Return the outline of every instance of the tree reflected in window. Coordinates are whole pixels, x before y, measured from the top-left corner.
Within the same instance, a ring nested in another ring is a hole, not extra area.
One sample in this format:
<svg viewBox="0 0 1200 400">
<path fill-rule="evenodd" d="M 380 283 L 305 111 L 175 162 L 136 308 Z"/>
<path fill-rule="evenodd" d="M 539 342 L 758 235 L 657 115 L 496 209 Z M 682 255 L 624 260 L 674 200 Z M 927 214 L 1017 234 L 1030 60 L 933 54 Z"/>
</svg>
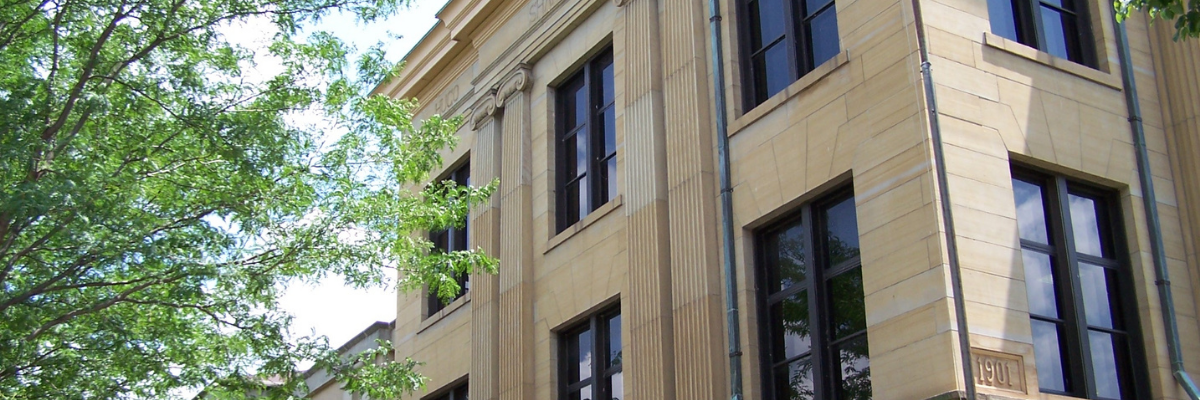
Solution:
<svg viewBox="0 0 1200 400">
<path fill-rule="evenodd" d="M 870 368 L 856 218 L 852 193 L 845 190 L 816 203 L 804 206 L 798 213 L 759 233 L 760 276 L 765 280 L 766 291 L 761 297 L 767 316 L 763 331 L 767 389 L 768 398 L 777 399 L 871 399 Z"/>
</svg>

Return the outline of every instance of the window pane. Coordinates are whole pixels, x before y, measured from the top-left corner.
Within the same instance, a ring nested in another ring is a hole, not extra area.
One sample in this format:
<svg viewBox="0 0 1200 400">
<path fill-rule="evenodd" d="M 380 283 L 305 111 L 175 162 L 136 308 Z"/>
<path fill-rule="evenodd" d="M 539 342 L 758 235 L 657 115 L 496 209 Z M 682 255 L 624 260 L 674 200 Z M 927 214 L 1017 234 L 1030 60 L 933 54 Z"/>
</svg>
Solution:
<svg viewBox="0 0 1200 400">
<path fill-rule="evenodd" d="M 1059 327 L 1054 323 L 1038 320 L 1031 320 L 1036 364 L 1040 388 L 1046 390 L 1065 392 L 1070 390 L 1069 383 L 1064 372 L 1062 347 L 1061 345 Z"/>
<path fill-rule="evenodd" d="M 839 40 L 836 15 L 836 11 L 834 7 L 830 7 L 814 17 L 810 22 L 810 38 L 812 45 L 813 68 L 817 67 L 833 57 L 839 52 Z"/>
<path fill-rule="evenodd" d="M 578 374 L 568 374 L 572 378 L 578 375 L 578 379 L 574 379 L 574 383 L 592 377 L 593 353 L 593 347 L 592 334 L 591 329 L 578 333 L 578 351 L 572 358 L 579 361 L 571 366 L 578 369 Z"/>
<path fill-rule="evenodd" d="M 578 221 L 581 214 L 579 213 L 580 205 L 579 188 L 582 181 L 576 181 L 568 184 L 564 189 L 563 200 L 561 215 L 563 219 L 561 227 L 565 227 Z"/>
<path fill-rule="evenodd" d="M 1042 15 L 1043 35 L 1046 48 L 1043 50 L 1055 56 L 1066 59 L 1070 59 L 1067 46 L 1067 38 L 1068 34 L 1065 30 L 1064 22 L 1061 13 L 1054 9 L 1044 6 L 1039 6 Z"/>
<path fill-rule="evenodd" d="M 613 65 L 610 55 L 605 61 L 605 63 L 600 75 L 601 81 L 601 101 L 599 105 L 603 106 L 613 101 L 615 97 L 614 86 L 614 78 Z"/>
<path fill-rule="evenodd" d="M 1096 383 L 1097 393 L 1100 397 L 1115 399 L 1121 398 L 1121 391 L 1117 360 L 1120 340 L 1108 333 L 1093 331 L 1088 332 L 1092 358 L 1093 376 Z"/>
<path fill-rule="evenodd" d="M 615 156 L 614 156 L 607 160 L 605 165 L 606 177 L 603 184 L 606 184 L 607 188 L 607 195 L 602 199 L 606 203 L 615 198 L 618 192 L 616 175 L 617 165 L 617 161 Z"/>
<path fill-rule="evenodd" d="M 777 42 L 762 53 L 755 56 L 753 61 L 755 77 L 757 78 L 756 92 L 760 94 L 760 99 L 764 100 L 784 89 L 792 81 L 788 64 L 786 46 L 783 42 Z"/>
<path fill-rule="evenodd" d="M 872 398 L 869 355 L 867 338 L 864 336 L 839 345 L 835 353 L 838 358 L 837 364 L 839 368 L 838 374 L 840 383 L 838 399 L 868 400 Z"/>
<path fill-rule="evenodd" d="M 1016 25 L 1017 26 L 1012 0 L 989 0 L 987 1 L 992 33 L 1014 41 L 1019 41 Z"/>
<path fill-rule="evenodd" d="M 1038 186 L 1018 179 L 1013 179 L 1013 185 L 1020 236 L 1023 239 L 1044 244 L 1049 244 L 1043 201 L 1042 189 Z"/>
<path fill-rule="evenodd" d="M 804 248 L 806 239 L 806 227 L 799 221 L 776 234 L 767 238 L 768 265 L 769 293 L 776 293 L 793 285 L 802 282 L 806 279 L 807 271 Z"/>
<path fill-rule="evenodd" d="M 580 114 L 579 94 L 582 92 L 582 78 L 576 78 L 564 85 L 559 91 L 560 111 L 562 112 L 563 132 L 569 131 L 580 124 L 586 114 Z"/>
<path fill-rule="evenodd" d="M 573 94 L 574 100 L 574 118 L 571 122 L 570 127 L 576 127 L 585 124 L 588 117 L 588 94 L 583 85 L 581 83 L 579 87 Z"/>
<path fill-rule="evenodd" d="M 589 172 L 587 164 L 590 159 L 587 152 L 589 133 L 586 129 L 581 129 L 576 134 L 574 159 L 577 173 L 576 176 L 582 176 Z"/>
<path fill-rule="evenodd" d="M 594 400 L 592 393 L 592 387 L 593 386 L 589 385 L 582 388 L 578 391 L 570 393 L 567 397 L 571 400 Z"/>
<path fill-rule="evenodd" d="M 1081 285 L 1087 325 L 1106 328 L 1114 328 L 1113 308 L 1110 300 L 1116 293 L 1115 272 L 1097 265 L 1080 262 L 1078 271 Z"/>
<path fill-rule="evenodd" d="M 608 320 L 608 350 L 607 367 L 620 366 L 622 363 L 622 350 L 621 327 L 621 316 L 617 315 Z"/>
<path fill-rule="evenodd" d="M 558 149 L 560 153 L 559 156 L 562 160 L 562 168 L 563 166 L 562 177 L 563 181 L 568 181 L 579 175 L 583 171 L 579 169 L 577 159 L 576 144 L 578 137 L 573 134 L 562 139 L 561 147 Z"/>
<path fill-rule="evenodd" d="M 612 400 L 621 400 L 626 398 L 623 394 L 623 376 L 621 372 L 618 372 L 611 377 L 610 384 L 610 391 Z"/>
<path fill-rule="evenodd" d="M 859 255 L 859 241 L 857 227 L 857 222 L 853 198 L 849 198 L 837 204 L 832 206 L 825 210 L 825 236 L 827 243 L 826 254 L 830 261 L 826 268 L 834 266 Z M 859 295 L 861 299 L 862 294 L 860 289 Z"/>
<path fill-rule="evenodd" d="M 822 8 L 824 6 L 833 0 L 805 0 L 805 15 L 812 15 Z"/>
<path fill-rule="evenodd" d="M 769 323 L 770 327 L 772 361 L 777 362 L 786 360 L 809 352 L 811 348 L 811 329 L 809 313 L 809 304 L 807 291 L 802 291 L 770 307 Z"/>
<path fill-rule="evenodd" d="M 866 329 L 863 287 L 861 275 L 861 268 L 856 268 L 832 278 L 829 282 L 828 303 L 831 310 L 830 322 L 834 340 L 849 336 L 862 331 Z"/>
<path fill-rule="evenodd" d="M 616 148 L 615 129 L 616 125 L 615 120 L 615 104 L 605 109 L 603 116 L 599 122 L 602 123 L 603 128 L 599 131 L 603 132 L 603 145 L 604 153 L 597 156 L 605 156 L 613 154 L 616 152 Z"/>
<path fill-rule="evenodd" d="M 1031 314 L 1052 318 L 1058 318 L 1057 298 L 1055 291 L 1055 284 L 1050 255 L 1024 249 L 1022 250 L 1028 301 Z"/>
<path fill-rule="evenodd" d="M 1095 200 L 1071 194 L 1068 195 L 1071 219 L 1075 246 L 1075 250 L 1080 253 L 1103 257 L 1104 254 L 1098 219 L 1097 205 Z"/>
<path fill-rule="evenodd" d="M 775 394 L 775 400 L 806 400 L 815 398 L 813 374 L 810 358 L 804 358 L 784 366 L 776 367 L 774 374 Z"/>
<path fill-rule="evenodd" d="M 577 186 L 579 191 L 578 196 L 578 208 L 576 221 L 590 213 L 591 209 L 588 208 L 590 203 L 589 198 L 590 189 L 588 184 L 586 184 L 586 178 L 580 180 Z"/>
<path fill-rule="evenodd" d="M 774 41 L 785 33 L 785 24 L 784 19 L 786 15 L 783 6 L 783 0 L 758 0 L 749 3 L 751 19 L 751 51 L 757 50 Z"/>
</svg>

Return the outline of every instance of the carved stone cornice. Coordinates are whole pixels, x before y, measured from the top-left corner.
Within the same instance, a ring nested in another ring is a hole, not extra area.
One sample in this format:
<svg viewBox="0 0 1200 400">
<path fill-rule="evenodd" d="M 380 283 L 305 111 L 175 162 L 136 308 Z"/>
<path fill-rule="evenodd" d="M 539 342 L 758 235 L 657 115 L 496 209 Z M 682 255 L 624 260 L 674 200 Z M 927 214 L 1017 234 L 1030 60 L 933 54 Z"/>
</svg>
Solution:
<svg viewBox="0 0 1200 400">
<path fill-rule="evenodd" d="M 614 5 L 617 7 L 622 7 L 630 3 L 633 0 L 613 0 Z"/>
<path fill-rule="evenodd" d="M 484 121 L 495 115 L 497 108 L 496 94 L 495 90 L 490 90 L 477 100 L 472 108 L 471 116 L 472 126 L 472 130 L 478 130 Z"/>
<path fill-rule="evenodd" d="M 501 105 L 510 97 L 514 94 L 525 90 L 530 87 L 531 75 L 530 68 L 524 64 L 519 64 L 513 72 L 508 75 L 500 85 L 496 100 Z"/>
</svg>

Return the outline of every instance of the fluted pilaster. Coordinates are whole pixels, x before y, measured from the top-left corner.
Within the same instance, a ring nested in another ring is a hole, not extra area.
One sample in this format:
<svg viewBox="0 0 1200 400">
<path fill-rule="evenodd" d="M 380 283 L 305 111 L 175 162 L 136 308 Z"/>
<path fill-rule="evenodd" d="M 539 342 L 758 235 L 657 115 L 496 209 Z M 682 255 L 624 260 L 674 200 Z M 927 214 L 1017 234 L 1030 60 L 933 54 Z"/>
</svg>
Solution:
<svg viewBox="0 0 1200 400">
<path fill-rule="evenodd" d="M 625 209 L 628 220 L 629 287 L 625 292 L 623 306 L 629 334 L 625 351 L 630 356 L 624 368 L 627 376 L 637 378 L 627 380 L 626 398 L 636 400 L 675 399 L 675 355 L 671 303 L 671 245 L 668 220 L 665 131 L 663 109 L 662 62 L 658 8 L 659 0 L 618 0 L 625 8 L 624 21 L 624 129 Z"/>
<path fill-rule="evenodd" d="M 1178 207 L 1184 233 L 1184 248 L 1189 268 L 1194 271 L 1200 264 L 1200 68 L 1200 42 L 1194 39 L 1173 42 L 1174 24 L 1158 23 L 1149 28 L 1156 58 L 1155 68 L 1160 102 L 1163 110 L 1163 120 L 1170 145 L 1168 149 L 1172 164 Z M 1200 292 L 1193 292 L 1195 305 L 1200 308 Z M 1192 285 L 1200 283 L 1194 276 Z"/>
<path fill-rule="evenodd" d="M 710 106 L 707 42 L 707 14 L 704 3 L 692 0 L 661 0 L 660 11 L 664 97 L 671 100 L 665 104 L 665 124 L 669 218 L 671 273 L 670 273 L 676 373 L 676 397 L 682 399 L 714 399 L 729 396 L 728 385 L 725 325 L 718 247 L 711 244 L 719 243 L 714 164 L 713 135 Z"/>
<path fill-rule="evenodd" d="M 533 293 L 532 204 L 531 174 L 532 146 L 530 127 L 530 101 L 527 91 L 530 79 L 529 68 L 520 66 L 502 82 L 497 95 L 497 103 L 503 106 L 502 131 L 502 157 L 500 197 L 502 211 L 500 221 L 500 269 L 499 273 L 501 314 L 500 322 L 500 399 L 523 400 L 532 398 L 534 390 L 532 297 Z"/>
<path fill-rule="evenodd" d="M 478 273 L 471 276 L 472 356 L 470 376 L 469 398 L 483 400 L 496 400 L 499 396 L 499 365 L 498 361 L 499 341 L 499 275 Z M 501 136 L 494 91 L 489 91 L 473 106 L 471 122 L 476 134 L 475 146 L 471 151 L 471 174 L 473 184 L 480 185 L 485 184 L 499 177 L 501 168 Z M 494 194 L 489 202 L 472 210 L 471 216 L 470 237 L 473 245 L 488 255 L 496 256 L 500 249 L 500 197 Z"/>
</svg>

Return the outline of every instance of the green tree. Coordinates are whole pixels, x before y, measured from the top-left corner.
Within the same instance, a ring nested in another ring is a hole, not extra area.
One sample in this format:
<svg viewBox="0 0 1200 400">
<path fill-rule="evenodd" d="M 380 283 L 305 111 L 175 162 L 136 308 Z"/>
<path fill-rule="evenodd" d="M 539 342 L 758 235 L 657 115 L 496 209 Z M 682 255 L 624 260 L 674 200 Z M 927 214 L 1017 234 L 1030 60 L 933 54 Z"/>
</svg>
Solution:
<svg viewBox="0 0 1200 400">
<path fill-rule="evenodd" d="M 1175 40 L 1191 38 L 1200 38 L 1200 0 L 1114 0 L 1113 4 L 1119 21 L 1123 21 L 1135 10 L 1146 11 L 1151 19 L 1161 19 L 1167 21 L 1173 20 L 1176 29 Z"/>
<path fill-rule="evenodd" d="M 440 162 L 439 151 L 454 144 L 460 119 L 435 117 L 413 124 L 414 102 L 367 95 L 373 85 L 397 73 L 377 45 L 352 65 L 349 47 L 328 33 L 301 35 L 301 28 L 335 11 L 351 11 L 364 23 L 395 15 L 406 0 L 12 0 L 0 2 L 0 399 L 160 398 L 183 388 L 205 387 L 210 395 L 235 397 L 253 390 L 281 398 L 293 394 L 303 380 L 286 378 L 283 386 L 267 386 L 252 376 L 296 377 L 296 365 L 314 359 L 354 390 L 376 398 L 392 398 L 422 385 L 411 360 L 354 368 L 355 362 L 374 358 L 340 360 L 323 337 L 288 342 L 289 316 L 277 307 L 282 284 L 339 275 L 355 286 L 383 285 L 388 274 L 399 273 L 401 291 L 429 285 L 445 297 L 459 290 L 453 275 L 478 269 L 494 271 L 497 262 L 478 252 L 430 253 L 431 243 L 418 233 L 462 222 L 469 206 L 489 197 L 496 184 L 462 188 L 448 182 L 419 186 Z M 269 46 L 261 53 L 231 43 L 222 30 L 239 23 L 273 28 Z M 322 115 L 342 136 L 325 144 L 326 128 L 297 122 L 306 115 Z M 255 64 L 278 61 L 279 74 L 255 78 Z"/>
</svg>

